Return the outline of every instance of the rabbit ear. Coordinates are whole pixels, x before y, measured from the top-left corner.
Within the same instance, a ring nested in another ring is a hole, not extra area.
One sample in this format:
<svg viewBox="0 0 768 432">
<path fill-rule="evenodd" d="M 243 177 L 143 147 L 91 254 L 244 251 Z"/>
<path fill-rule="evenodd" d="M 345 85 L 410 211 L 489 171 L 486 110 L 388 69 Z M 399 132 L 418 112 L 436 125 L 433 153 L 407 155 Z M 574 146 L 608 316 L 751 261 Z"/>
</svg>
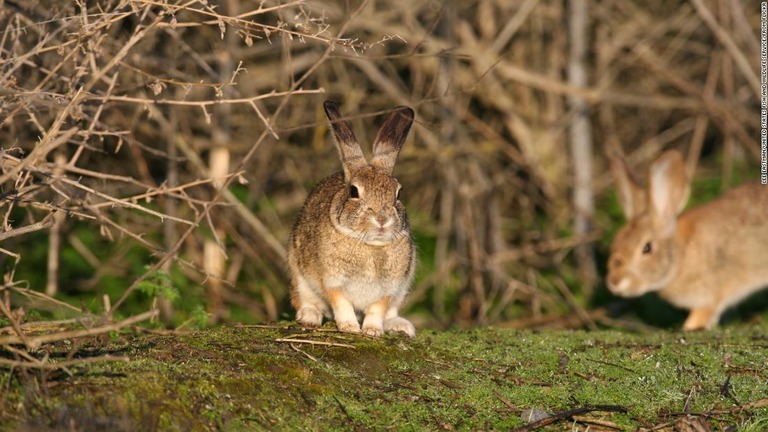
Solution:
<svg viewBox="0 0 768 432">
<path fill-rule="evenodd" d="M 362 151 L 351 127 L 349 123 L 342 119 L 338 104 L 332 101 L 325 101 L 323 106 L 333 131 L 336 144 L 342 163 L 344 172 L 345 180 L 349 181 L 351 175 L 351 171 L 366 166 L 367 164 Z"/>
<path fill-rule="evenodd" d="M 664 233 L 670 234 L 675 228 L 677 215 L 681 213 L 687 202 L 690 190 L 689 181 L 683 157 L 680 152 L 673 150 L 668 150 L 656 159 L 650 168 L 648 183 L 649 205 L 654 225 Z"/>
<path fill-rule="evenodd" d="M 373 157 L 371 161 L 371 165 L 382 169 L 387 173 L 391 174 L 394 168 L 395 162 L 399 153 L 402 148 L 414 119 L 414 111 L 408 107 L 402 106 L 395 109 L 385 120 L 378 132 L 373 145 Z"/>
<path fill-rule="evenodd" d="M 624 160 L 617 154 L 613 152 L 609 154 L 609 161 L 610 169 L 616 183 L 619 198 L 625 217 L 628 220 L 644 212 L 646 204 L 645 192 L 636 179 L 633 173 Z"/>
</svg>

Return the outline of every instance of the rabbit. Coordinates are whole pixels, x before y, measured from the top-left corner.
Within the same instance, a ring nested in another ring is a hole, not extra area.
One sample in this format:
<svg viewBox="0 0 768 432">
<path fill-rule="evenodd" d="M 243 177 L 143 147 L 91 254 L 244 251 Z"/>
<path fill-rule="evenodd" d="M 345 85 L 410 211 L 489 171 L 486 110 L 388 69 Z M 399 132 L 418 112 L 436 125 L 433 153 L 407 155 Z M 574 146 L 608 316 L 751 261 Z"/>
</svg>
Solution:
<svg viewBox="0 0 768 432">
<path fill-rule="evenodd" d="M 324 316 L 334 319 L 339 331 L 378 337 L 385 332 L 401 332 L 411 337 L 416 336 L 413 323 L 398 315 L 398 311 L 412 283 L 416 261 L 415 247 L 410 234 L 409 221 L 404 207 L 399 199 L 402 187 L 392 173 L 398 155 L 406 139 L 414 118 L 414 111 L 408 107 L 398 107 L 385 119 L 374 141 L 372 159 L 367 162 L 349 122 L 343 120 L 337 103 L 326 100 L 324 109 L 332 129 L 343 170 L 324 179 L 314 188 L 306 200 L 290 236 L 287 253 L 291 282 L 291 302 L 297 312 L 296 319 L 301 325 L 312 327 L 321 325 Z M 362 329 L 356 313 L 364 313 Z"/>
<path fill-rule="evenodd" d="M 634 297 L 653 291 L 676 307 L 691 310 L 683 325 L 684 330 L 709 329 L 717 325 L 723 311 L 768 285 L 768 187 L 755 181 L 742 184 L 710 202 L 683 211 L 689 195 L 690 183 L 682 154 L 674 150 L 667 150 L 650 165 L 646 189 L 641 187 L 623 160 L 611 156 L 610 167 L 617 184 L 620 202 L 628 222 L 615 236 L 611 247 L 606 282 L 610 291 L 619 296 Z"/>
</svg>

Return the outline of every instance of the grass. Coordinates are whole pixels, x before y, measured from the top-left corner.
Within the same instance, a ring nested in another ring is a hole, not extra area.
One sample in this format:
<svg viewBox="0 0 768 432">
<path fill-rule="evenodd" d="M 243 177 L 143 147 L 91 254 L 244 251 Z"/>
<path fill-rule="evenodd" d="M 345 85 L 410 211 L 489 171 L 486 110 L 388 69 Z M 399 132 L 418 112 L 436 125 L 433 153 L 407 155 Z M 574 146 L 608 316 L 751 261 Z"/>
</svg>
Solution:
<svg viewBox="0 0 768 432">
<path fill-rule="evenodd" d="M 558 331 L 538 332 L 491 328 L 442 332 L 422 330 L 413 341 L 393 335 L 379 340 L 337 333 L 329 328 L 311 333 L 286 323 L 273 326 L 227 328 L 171 334 L 127 334 L 109 341 L 91 341 L 81 348 L 78 355 L 95 356 L 107 354 L 130 357 L 129 363 L 101 363 L 47 375 L 2 372 L 5 393 L 0 408 L 0 422 L 5 430 L 54 430 L 74 426 L 74 431 L 108 427 L 114 430 L 499 430 L 527 427 L 523 415 L 532 410 L 563 416 L 551 418 L 550 430 L 598 428 L 632 430 L 665 425 L 680 428 L 692 422 L 704 422 L 713 429 L 759 430 L 768 420 L 768 399 L 765 368 L 766 326 L 735 326 L 710 332 L 690 333 L 658 332 L 631 334 L 614 331 Z M 62 344 L 50 350 L 51 361 L 60 360 L 68 348 Z M 581 409 L 585 412 L 571 415 L 561 413 Z"/>
</svg>

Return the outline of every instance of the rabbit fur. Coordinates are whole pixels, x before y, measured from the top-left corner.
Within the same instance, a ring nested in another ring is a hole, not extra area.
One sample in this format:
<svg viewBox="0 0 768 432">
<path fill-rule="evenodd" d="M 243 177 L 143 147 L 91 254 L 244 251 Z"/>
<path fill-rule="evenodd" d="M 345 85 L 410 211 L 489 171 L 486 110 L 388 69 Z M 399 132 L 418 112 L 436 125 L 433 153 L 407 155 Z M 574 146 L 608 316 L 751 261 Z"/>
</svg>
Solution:
<svg viewBox="0 0 768 432">
<path fill-rule="evenodd" d="M 384 332 L 401 332 L 413 337 L 416 331 L 411 322 L 399 316 L 398 310 L 411 285 L 416 262 L 415 248 L 410 234 L 408 217 L 399 198 L 401 186 L 392 174 L 396 159 L 406 139 L 414 118 L 414 111 L 407 107 L 399 107 L 392 111 L 381 126 L 374 141 L 372 159 L 367 162 L 349 123 L 343 119 L 336 102 L 325 101 L 324 108 L 332 130 L 343 169 L 321 181 L 308 196 L 290 236 L 287 255 L 291 279 L 291 303 L 297 311 L 296 319 L 302 325 L 312 327 L 320 325 L 324 316 L 334 319 L 340 331 L 379 336 Z M 361 327 L 358 318 L 358 313 L 365 315 Z"/>
<path fill-rule="evenodd" d="M 613 239 L 608 265 L 607 285 L 614 294 L 626 297 L 636 297 L 656 290 L 660 297 L 678 307 L 691 310 L 683 326 L 684 330 L 706 329 L 718 325 L 722 312 L 768 284 L 768 187 L 755 181 L 746 183 L 727 192 L 717 199 L 682 212 L 689 196 L 690 184 L 682 154 L 674 150 L 667 150 L 650 165 L 646 189 L 642 188 L 624 161 L 617 157 L 611 157 L 611 170 L 617 184 L 620 201 L 628 222 Z"/>
</svg>

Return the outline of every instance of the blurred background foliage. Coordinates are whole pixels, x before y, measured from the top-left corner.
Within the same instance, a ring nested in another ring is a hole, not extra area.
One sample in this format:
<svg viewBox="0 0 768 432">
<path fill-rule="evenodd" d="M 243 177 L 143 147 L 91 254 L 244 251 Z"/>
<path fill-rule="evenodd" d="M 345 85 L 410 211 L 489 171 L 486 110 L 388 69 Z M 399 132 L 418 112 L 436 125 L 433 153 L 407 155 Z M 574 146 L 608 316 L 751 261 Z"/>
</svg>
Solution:
<svg viewBox="0 0 768 432">
<path fill-rule="evenodd" d="M 417 277 L 403 313 L 423 328 L 491 324 L 521 327 L 678 326 L 684 316 L 651 296 L 632 302 L 610 297 L 601 281 L 610 240 L 623 221 L 604 157 L 609 150 L 623 154 L 640 172 L 664 148 L 682 149 L 695 176 L 692 203 L 709 200 L 722 190 L 758 175 L 759 90 L 756 86 L 759 59 L 757 2 L 733 0 L 649 1 L 607 0 L 598 2 L 533 0 L 205 1 L 106 0 L 102 1 L 0 0 L 0 188 L 3 322 L 92 316 L 113 319 L 159 307 L 165 325 L 177 327 L 219 323 L 252 323 L 294 318 L 288 302 L 283 246 L 298 210 L 314 183 L 341 168 L 321 108 L 323 99 L 337 100 L 366 151 L 385 113 L 399 104 L 413 107 L 418 117 L 395 171 L 403 187 L 420 256 Z"/>
</svg>

